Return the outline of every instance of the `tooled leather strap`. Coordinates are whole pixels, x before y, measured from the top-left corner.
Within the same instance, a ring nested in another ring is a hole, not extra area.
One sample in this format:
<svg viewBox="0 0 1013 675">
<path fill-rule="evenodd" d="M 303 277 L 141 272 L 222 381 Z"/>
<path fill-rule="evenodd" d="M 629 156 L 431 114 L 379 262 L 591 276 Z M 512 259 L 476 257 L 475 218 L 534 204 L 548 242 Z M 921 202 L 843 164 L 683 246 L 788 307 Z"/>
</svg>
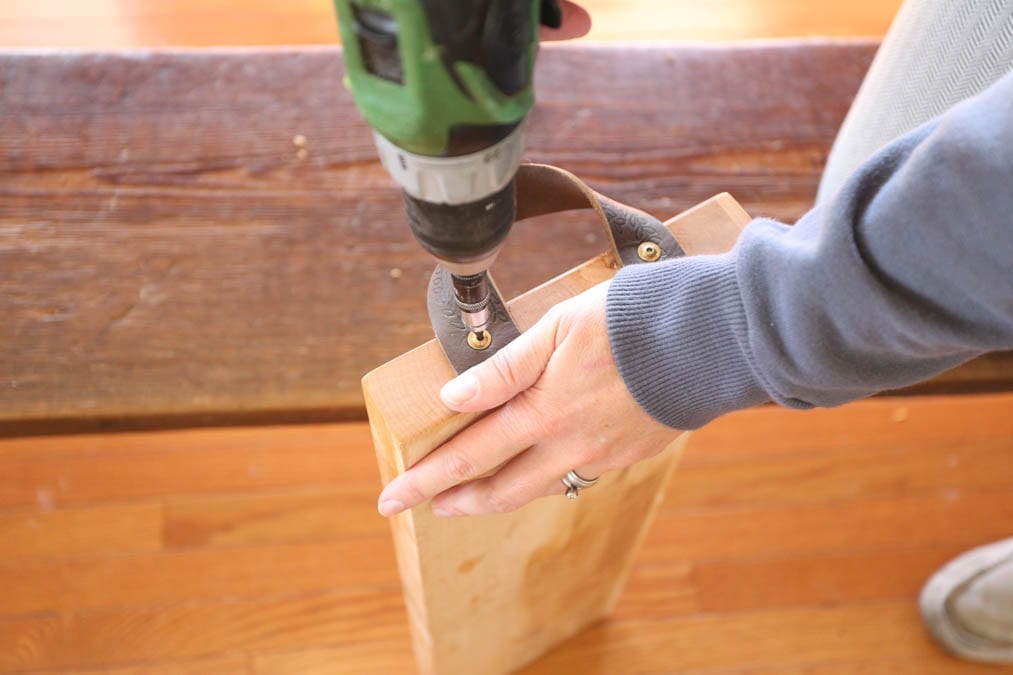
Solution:
<svg viewBox="0 0 1013 675">
<path fill-rule="evenodd" d="M 660 261 L 684 255 L 684 251 L 660 220 L 642 211 L 625 205 L 595 192 L 571 173 L 553 166 L 537 164 L 525 164 L 520 166 L 516 175 L 516 222 L 532 217 L 572 210 L 590 208 L 596 212 L 610 243 L 616 266 Z M 468 334 L 455 301 L 450 273 L 438 265 L 430 280 L 428 303 L 430 319 L 442 348 L 456 372 L 460 373 L 486 359 L 520 334 L 511 317 L 491 275 L 490 323 L 488 329 L 492 340 L 487 349 L 477 350 L 468 345 Z"/>
<path fill-rule="evenodd" d="M 660 220 L 640 210 L 615 201 L 592 190 L 573 174 L 553 166 L 538 164 L 525 164 L 520 167 L 516 176 L 517 207 L 515 221 L 537 216 L 570 210 L 592 208 L 605 228 L 611 246 L 619 266 L 644 262 L 653 262 L 684 255 L 684 251 Z M 648 251 L 638 254 L 638 249 L 645 243 L 657 245 L 658 251 L 656 255 Z"/>
</svg>

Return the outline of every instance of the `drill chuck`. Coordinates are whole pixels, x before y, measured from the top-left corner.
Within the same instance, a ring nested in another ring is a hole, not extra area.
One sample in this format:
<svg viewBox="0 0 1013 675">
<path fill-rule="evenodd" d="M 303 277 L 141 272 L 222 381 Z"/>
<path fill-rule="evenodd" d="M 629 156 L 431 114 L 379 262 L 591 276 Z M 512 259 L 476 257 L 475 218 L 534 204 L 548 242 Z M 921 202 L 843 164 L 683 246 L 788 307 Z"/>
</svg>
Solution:
<svg viewBox="0 0 1013 675">
<path fill-rule="evenodd" d="M 515 184 L 512 177 L 508 183 L 496 192 L 476 201 L 456 205 L 438 204 L 420 200 L 404 191 L 403 198 L 411 230 L 417 241 L 451 272 L 455 298 L 466 328 L 477 336 L 485 331 L 489 323 L 490 284 L 487 273 L 511 227 L 515 216 Z"/>
<path fill-rule="evenodd" d="M 411 231 L 422 247 L 448 268 L 452 273 L 464 275 L 473 274 L 489 267 L 511 227 L 515 216 L 515 186 L 512 180 L 497 192 L 472 202 L 455 205 L 439 204 L 419 200 L 404 192 L 402 196 Z"/>
</svg>

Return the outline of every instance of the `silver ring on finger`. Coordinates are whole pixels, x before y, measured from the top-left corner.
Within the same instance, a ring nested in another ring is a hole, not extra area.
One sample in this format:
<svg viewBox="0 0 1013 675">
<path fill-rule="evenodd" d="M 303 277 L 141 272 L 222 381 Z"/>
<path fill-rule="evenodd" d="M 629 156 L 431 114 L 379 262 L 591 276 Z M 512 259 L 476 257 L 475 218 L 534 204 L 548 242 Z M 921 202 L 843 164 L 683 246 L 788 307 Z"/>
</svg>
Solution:
<svg viewBox="0 0 1013 675">
<path fill-rule="evenodd" d="M 565 494 L 568 499 L 575 499 L 579 496 L 580 490 L 591 487 L 598 482 L 599 478 L 590 479 L 586 479 L 582 477 L 573 470 L 571 470 L 560 480 L 567 489 Z"/>
</svg>

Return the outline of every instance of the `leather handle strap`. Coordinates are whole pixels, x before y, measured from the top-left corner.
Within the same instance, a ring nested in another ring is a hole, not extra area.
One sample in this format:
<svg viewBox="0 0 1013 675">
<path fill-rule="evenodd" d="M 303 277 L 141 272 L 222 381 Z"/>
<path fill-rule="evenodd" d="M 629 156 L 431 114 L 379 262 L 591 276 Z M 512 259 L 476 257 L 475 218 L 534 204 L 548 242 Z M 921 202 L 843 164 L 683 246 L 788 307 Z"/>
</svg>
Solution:
<svg viewBox="0 0 1013 675">
<path fill-rule="evenodd" d="M 685 255 L 679 244 L 660 220 L 640 210 L 628 206 L 597 193 L 571 173 L 553 166 L 538 164 L 522 164 L 516 175 L 516 222 L 537 216 L 588 208 L 595 211 L 606 233 L 617 266 L 658 261 Z M 492 341 L 486 349 L 478 350 L 469 345 L 468 334 L 455 301 L 450 273 L 438 265 L 429 282 L 428 306 L 431 323 L 443 350 L 456 372 L 460 373 L 489 357 L 520 334 L 490 274 L 491 295 L 489 333 Z"/>
<path fill-rule="evenodd" d="M 593 209 L 604 227 L 617 262 L 622 265 L 656 261 L 686 255 L 679 244 L 660 220 L 641 210 L 628 206 L 597 193 L 570 172 L 553 166 L 541 164 L 522 164 L 515 177 L 517 200 L 515 221 L 519 221 L 536 216 L 587 208 Z M 641 255 L 640 247 L 647 242 L 657 245 L 657 257 Z"/>
</svg>

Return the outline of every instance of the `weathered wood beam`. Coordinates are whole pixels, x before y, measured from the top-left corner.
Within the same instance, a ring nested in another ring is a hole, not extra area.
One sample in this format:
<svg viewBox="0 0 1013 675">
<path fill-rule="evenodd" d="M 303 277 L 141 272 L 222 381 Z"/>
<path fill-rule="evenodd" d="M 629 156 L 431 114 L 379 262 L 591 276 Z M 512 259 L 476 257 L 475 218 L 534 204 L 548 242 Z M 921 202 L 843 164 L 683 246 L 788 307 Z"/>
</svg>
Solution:
<svg viewBox="0 0 1013 675">
<path fill-rule="evenodd" d="M 0 56 L 0 433 L 330 419 L 362 416 L 361 374 L 429 337 L 423 292 L 432 263 L 409 236 L 397 193 L 376 161 L 370 135 L 341 84 L 342 62 L 337 49 L 136 53 L 10 52 Z M 603 193 L 658 214 L 675 213 L 719 192 L 729 191 L 752 213 L 792 220 L 809 207 L 827 150 L 874 51 L 873 43 L 803 43 L 730 47 L 634 46 L 545 47 L 540 60 L 528 158 L 568 168 Z M 603 250 L 585 215 L 549 219 L 516 228 L 504 255 L 500 283 L 511 296 Z M 1013 384 L 1009 358 L 997 357 L 927 386 L 949 391 L 1006 388 Z"/>
</svg>

